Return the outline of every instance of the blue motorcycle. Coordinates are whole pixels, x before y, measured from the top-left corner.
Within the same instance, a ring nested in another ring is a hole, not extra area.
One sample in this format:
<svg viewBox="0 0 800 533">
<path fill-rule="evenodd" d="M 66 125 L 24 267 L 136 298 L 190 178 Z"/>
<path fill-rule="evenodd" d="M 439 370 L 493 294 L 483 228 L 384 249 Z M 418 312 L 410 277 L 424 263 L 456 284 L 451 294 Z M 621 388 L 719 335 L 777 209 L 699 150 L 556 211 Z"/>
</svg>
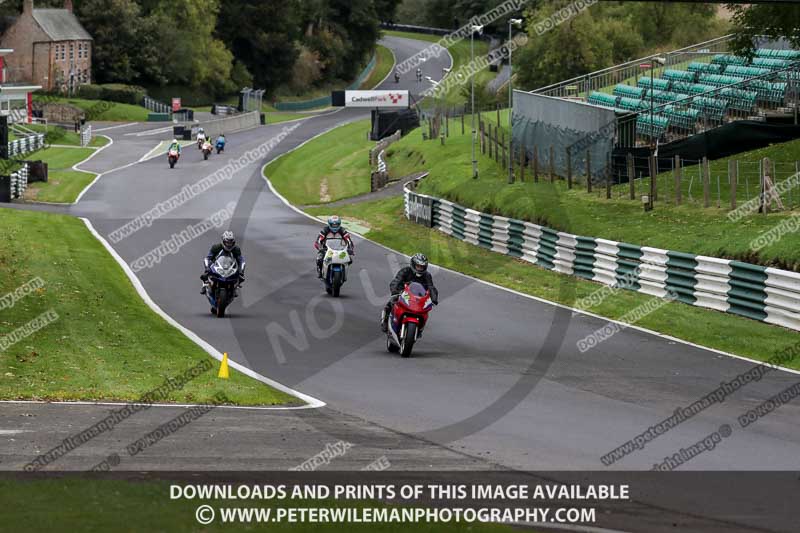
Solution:
<svg viewBox="0 0 800 533">
<path fill-rule="evenodd" d="M 236 289 L 239 283 L 240 266 L 234 258 L 229 255 L 224 254 L 219 256 L 209 268 L 209 274 L 208 281 L 206 285 L 206 295 L 211 307 L 211 313 L 219 318 L 223 318 L 228 307 L 236 296 Z"/>
<path fill-rule="evenodd" d="M 224 151 L 225 145 L 225 141 L 224 137 L 221 137 L 217 139 L 215 147 L 216 147 L 217 154 L 219 154 Z"/>
</svg>

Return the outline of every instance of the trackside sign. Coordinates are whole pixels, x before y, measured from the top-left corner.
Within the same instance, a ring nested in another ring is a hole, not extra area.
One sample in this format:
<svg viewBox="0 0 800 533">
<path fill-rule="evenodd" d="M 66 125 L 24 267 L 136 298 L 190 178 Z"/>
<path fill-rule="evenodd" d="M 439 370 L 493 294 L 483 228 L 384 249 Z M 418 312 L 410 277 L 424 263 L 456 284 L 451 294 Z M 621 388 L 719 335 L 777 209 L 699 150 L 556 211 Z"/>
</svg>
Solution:
<svg viewBox="0 0 800 533">
<path fill-rule="evenodd" d="M 411 221 L 429 227 L 433 227 L 433 199 L 428 197 L 421 196 L 411 193 L 407 194 L 407 218 Z"/>
<path fill-rule="evenodd" d="M 362 107 L 373 108 L 380 107 L 384 108 L 388 107 L 393 108 L 409 108 L 409 92 L 406 90 L 382 90 L 360 91 L 356 90 L 352 91 L 345 91 L 345 107 Z"/>
</svg>

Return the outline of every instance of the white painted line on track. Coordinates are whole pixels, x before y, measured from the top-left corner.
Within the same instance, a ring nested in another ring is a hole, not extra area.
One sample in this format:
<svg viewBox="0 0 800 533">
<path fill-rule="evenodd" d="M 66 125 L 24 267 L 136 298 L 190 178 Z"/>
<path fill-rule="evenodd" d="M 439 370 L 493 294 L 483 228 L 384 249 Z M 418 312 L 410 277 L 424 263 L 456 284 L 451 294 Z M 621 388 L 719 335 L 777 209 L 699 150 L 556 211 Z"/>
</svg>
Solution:
<svg viewBox="0 0 800 533">
<path fill-rule="evenodd" d="M 152 403 L 148 404 L 134 401 L 128 402 L 78 401 L 55 401 L 33 400 L 0 400 L 0 404 L 17 404 L 48 405 L 71 406 L 97 406 L 120 407 L 131 405 L 146 405 L 150 407 L 169 408 L 190 408 L 211 405 L 209 404 L 164 403 Z M 275 411 L 292 410 L 305 410 L 311 407 L 307 405 L 295 406 L 249 406 L 227 405 L 216 405 L 215 409 L 254 410 L 271 410 Z M 29 431 L 27 430 L 17 430 L 20 431 Z M 1 436 L 3 430 L 0 430 Z"/>
<path fill-rule="evenodd" d="M 529 527 L 534 527 L 542 529 L 564 530 L 573 532 L 584 533 L 630 533 L 626 531 L 590 526 L 585 526 L 570 524 L 558 524 L 543 522 L 510 522 L 510 524 L 515 525 Z"/>
<path fill-rule="evenodd" d="M 155 129 L 149 130 L 142 132 L 134 132 L 123 134 L 126 136 L 134 136 L 139 137 L 152 135 L 172 130 L 172 125 L 167 127 L 160 127 Z"/>
<path fill-rule="evenodd" d="M 99 132 L 126 127 L 139 124 L 138 122 L 133 122 L 129 123 L 107 127 L 106 127 L 93 130 L 95 132 Z"/>
<path fill-rule="evenodd" d="M 800 370 L 793 369 L 768 363 L 747 357 L 704 346 L 688 341 L 639 326 L 623 322 L 586 311 L 521 292 L 456 271 L 440 265 L 434 265 L 439 268 L 452 274 L 463 277 L 482 284 L 551 306 L 570 310 L 574 313 L 592 317 L 619 325 L 624 329 L 631 329 L 656 336 L 662 339 L 689 346 L 713 353 L 759 365 L 763 365 L 792 374 L 800 375 Z M 299 145 L 275 157 L 263 165 L 261 174 L 272 193 L 288 207 L 298 213 L 318 223 L 318 219 L 293 205 L 277 191 L 269 179 L 264 173 L 266 166 L 300 148 L 307 143 L 335 129 L 340 126 L 334 126 L 310 138 Z M 355 233 L 361 238 L 393 253 L 409 258 L 406 254 L 399 252 L 359 234 Z"/>
<path fill-rule="evenodd" d="M 19 434 L 25 432 L 31 432 L 32 430 L 7 429 L 6 429 L 0 429 L 0 436 L 9 435 L 14 435 Z"/>
<path fill-rule="evenodd" d="M 142 299 L 150 308 L 214 358 L 221 361 L 223 354 L 195 333 L 182 325 L 159 307 L 150 297 L 141 282 L 129 266 L 110 245 L 95 229 L 89 220 L 81 217 L 81 219 L 90 231 L 118 263 L 125 273 Z M 283 409 L 311 409 L 326 406 L 325 402 L 296 390 L 264 376 L 234 361 L 229 356 L 229 365 L 240 372 L 285 393 L 296 397 L 306 402 L 306 406 L 263 408 L 276 410 Z"/>
</svg>

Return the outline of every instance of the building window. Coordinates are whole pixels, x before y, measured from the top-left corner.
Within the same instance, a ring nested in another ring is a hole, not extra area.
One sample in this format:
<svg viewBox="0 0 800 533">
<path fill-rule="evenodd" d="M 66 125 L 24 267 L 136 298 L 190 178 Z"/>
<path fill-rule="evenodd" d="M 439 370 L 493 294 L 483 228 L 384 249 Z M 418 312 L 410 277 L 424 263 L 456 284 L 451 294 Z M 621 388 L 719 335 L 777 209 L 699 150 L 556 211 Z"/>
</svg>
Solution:
<svg viewBox="0 0 800 533">
<path fill-rule="evenodd" d="M 66 45 L 62 44 L 61 47 L 61 61 L 65 61 L 66 57 Z"/>
<path fill-rule="evenodd" d="M 74 60 L 74 43 L 70 43 L 69 50 L 70 51 L 69 56 L 71 61 Z"/>
</svg>

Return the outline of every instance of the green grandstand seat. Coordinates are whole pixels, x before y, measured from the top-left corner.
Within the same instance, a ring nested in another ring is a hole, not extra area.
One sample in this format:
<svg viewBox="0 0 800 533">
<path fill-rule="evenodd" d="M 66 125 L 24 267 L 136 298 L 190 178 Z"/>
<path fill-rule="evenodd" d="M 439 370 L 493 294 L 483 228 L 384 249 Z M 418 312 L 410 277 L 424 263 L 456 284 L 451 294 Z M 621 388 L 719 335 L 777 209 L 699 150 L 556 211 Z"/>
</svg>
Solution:
<svg viewBox="0 0 800 533">
<path fill-rule="evenodd" d="M 716 54 L 712 59 L 712 63 L 716 64 L 725 65 L 738 65 L 743 66 L 747 64 L 747 59 L 744 57 L 725 54 Z"/>
<path fill-rule="evenodd" d="M 671 69 L 666 69 L 661 76 L 664 78 L 673 81 L 677 81 L 692 82 L 696 81 L 696 73 L 688 71 Z"/>
<path fill-rule="evenodd" d="M 616 107 L 617 103 L 618 97 L 610 94 L 594 91 L 590 95 L 587 101 L 591 104 L 596 105 L 607 107 Z"/>
<path fill-rule="evenodd" d="M 688 66 L 687 71 L 692 72 L 703 74 L 717 74 L 721 73 L 723 69 L 723 65 L 710 63 L 698 62 L 691 62 Z"/>
<path fill-rule="evenodd" d="M 698 121 L 699 111 L 691 108 L 680 108 L 677 106 L 669 105 L 665 107 L 664 114 L 669 120 L 671 126 L 685 130 L 694 130 L 695 125 Z"/>
<path fill-rule="evenodd" d="M 752 66 L 760 68 L 764 68 L 773 70 L 778 69 L 782 69 L 788 67 L 791 63 L 791 61 L 785 59 L 762 57 L 754 57 L 751 64 Z"/>
<path fill-rule="evenodd" d="M 670 90 L 670 80 L 663 79 L 659 78 L 652 78 L 652 88 L 656 90 Z M 651 87 L 651 79 L 648 75 L 643 75 L 638 79 L 637 84 L 638 87 L 641 87 L 649 90 Z"/>
<path fill-rule="evenodd" d="M 688 88 L 687 93 L 691 95 L 696 95 L 705 93 L 713 90 L 717 88 L 712 85 L 701 83 L 691 84 Z"/>
<path fill-rule="evenodd" d="M 788 50 L 768 49 L 760 48 L 755 51 L 755 57 L 762 57 L 789 60 L 795 60 L 800 59 L 800 51 L 794 50 Z"/>
<path fill-rule="evenodd" d="M 699 117 L 707 116 L 709 119 L 721 122 L 727 111 L 728 105 L 728 101 L 722 98 L 700 97 L 693 98 L 689 105 L 690 107 L 699 111 Z"/>
<path fill-rule="evenodd" d="M 636 130 L 638 135 L 645 135 L 658 138 L 662 137 L 669 127 L 669 119 L 665 116 L 656 114 L 651 117 L 648 113 L 644 113 L 637 116 Z"/>
<path fill-rule="evenodd" d="M 730 109 L 748 112 L 752 111 L 756 106 L 758 95 L 756 91 L 740 89 L 736 88 L 727 87 L 720 90 L 720 95 L 728 100 Z"/>
<path fill-rule="evenodd" d="M 647 101 L 635 98 L 627 97 L 620 97 L 618 101 L 617 107 L 622 110 L 627 111 L 631 111 L 636 112 L 643 111 L 649 109 L 649 105 Z"/>
<path fill-rule="evenodd" d="M 764 68 L 753 67 L 734 65 L 728 65 L 725 69 L 724 74 L 728 75 L 745 77 L 749 78 L 761 76 L 771 73 L 770 69 Z"/>
<path fill-rule="evenodd" d="M 619 84 L 615 86 L 613 94 L 616 96 L 632 98 L 642 98 L 645 93 L 645 89 L 641 87 L 635 87 L 623 84 Z"/>
</svg>

